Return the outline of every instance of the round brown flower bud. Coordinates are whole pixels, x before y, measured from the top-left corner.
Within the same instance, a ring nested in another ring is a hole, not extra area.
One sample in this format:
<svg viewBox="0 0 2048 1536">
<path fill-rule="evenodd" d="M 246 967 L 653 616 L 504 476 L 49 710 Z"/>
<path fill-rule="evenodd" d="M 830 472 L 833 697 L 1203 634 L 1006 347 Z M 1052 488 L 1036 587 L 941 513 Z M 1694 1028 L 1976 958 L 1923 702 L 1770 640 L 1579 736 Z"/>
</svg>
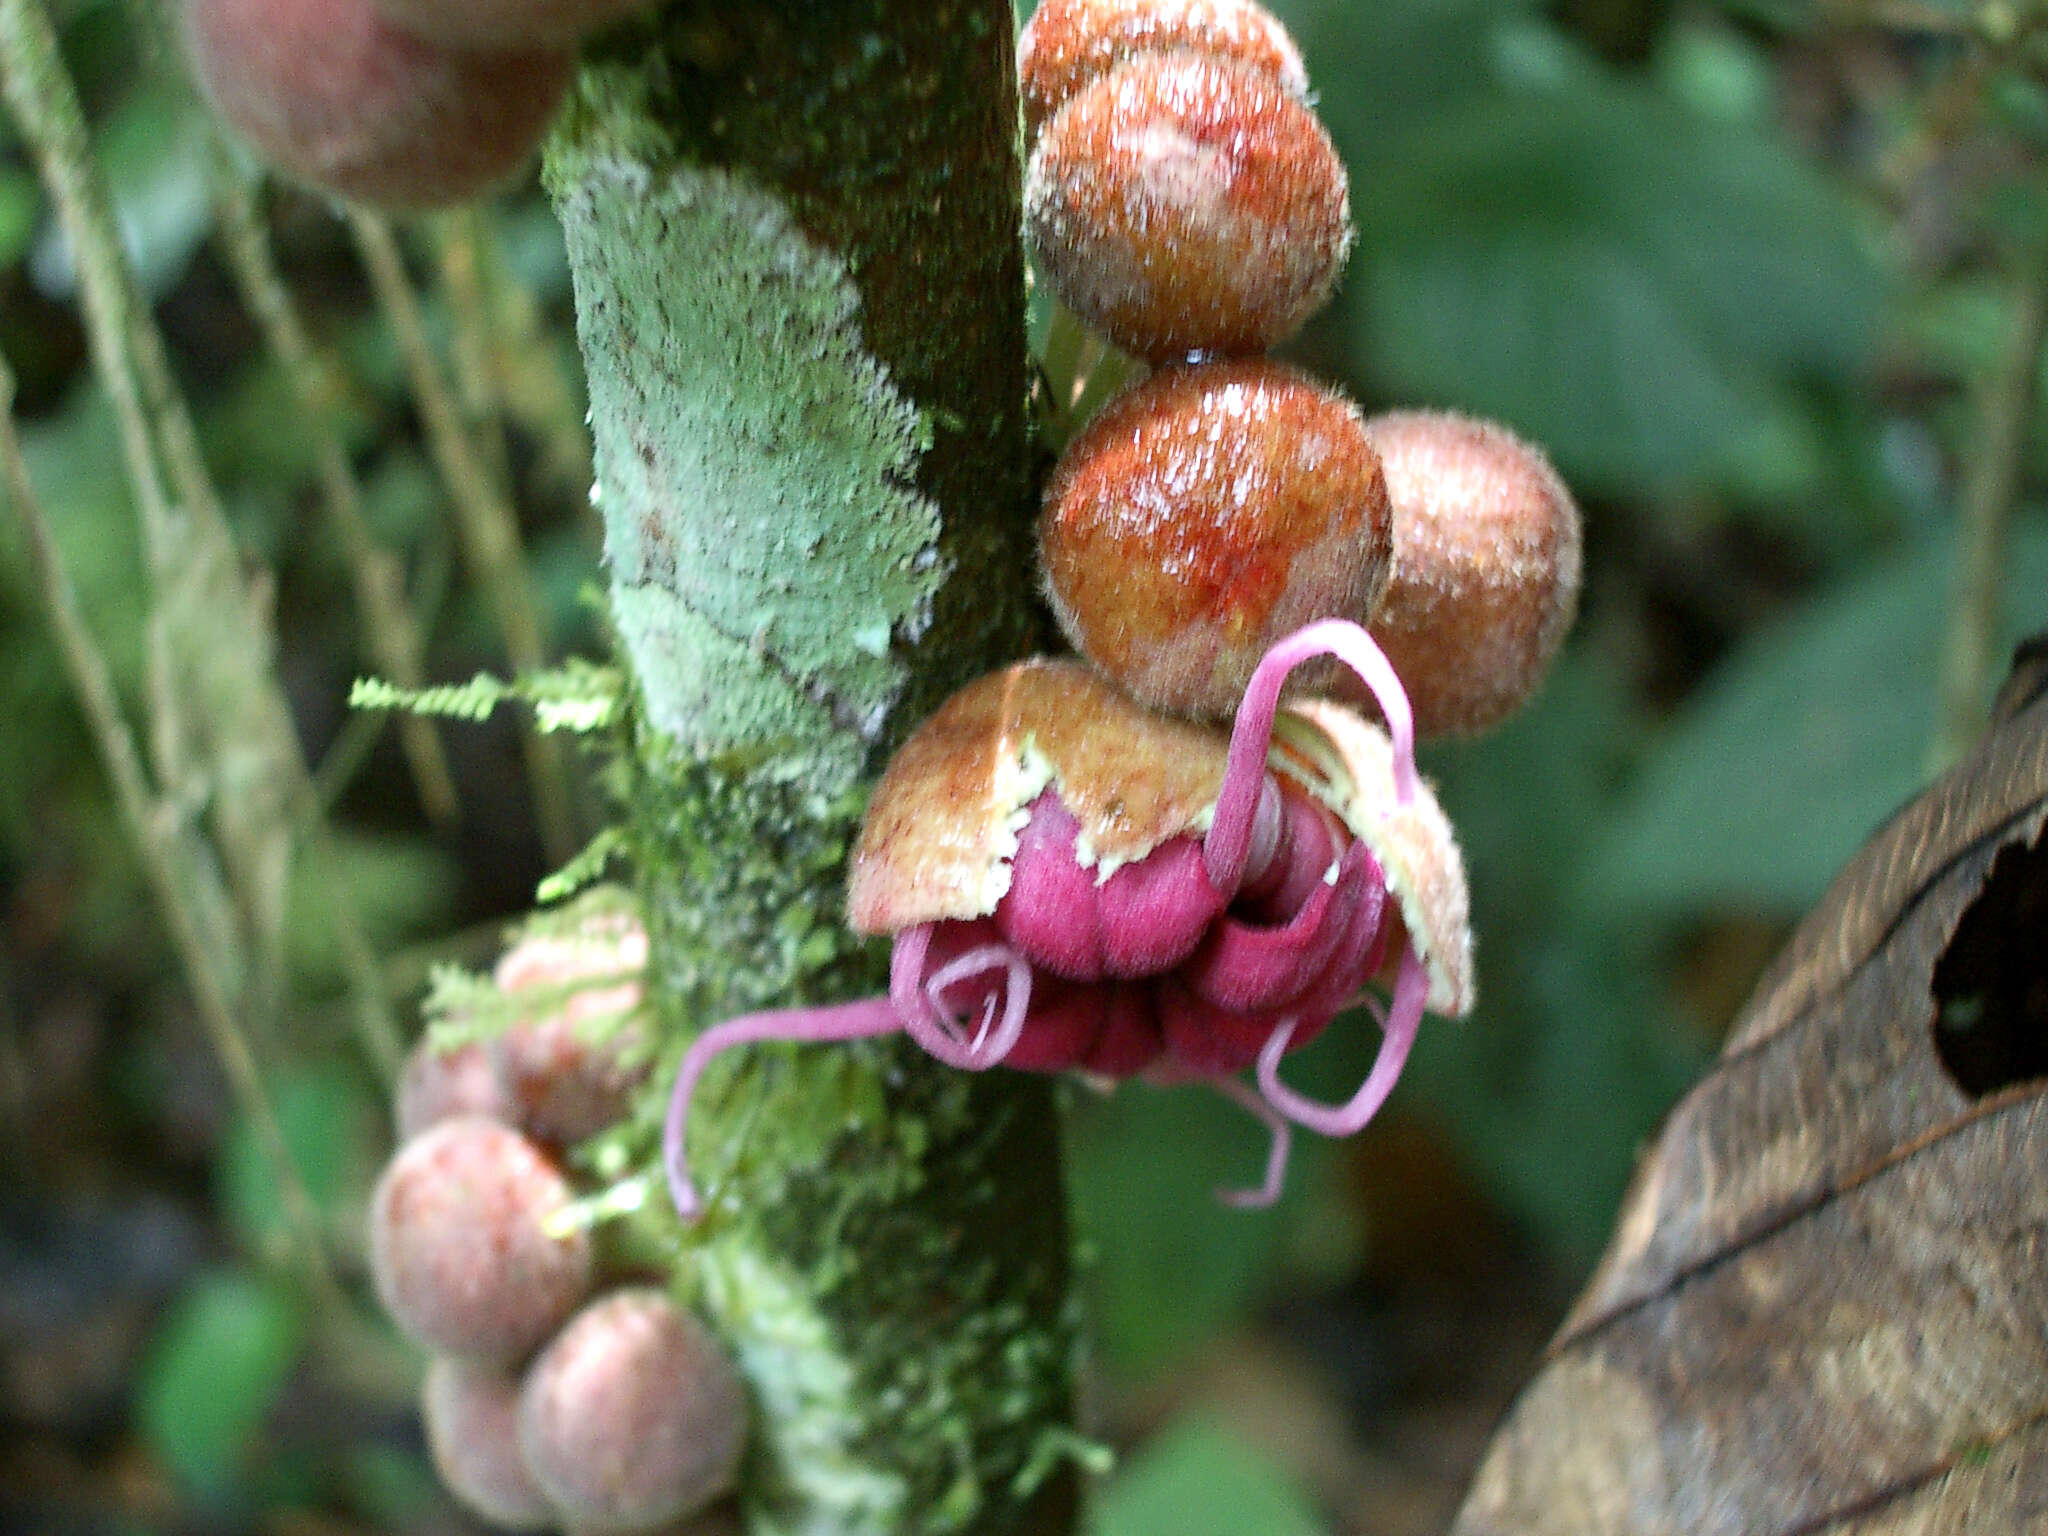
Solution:
<svg viewBox="0 0 2048 1536">
<path fill-rule="evenodd" d="M 517 1108 L 505 1089 L 489 1050 L 482 1042 L 473 1042 L 440 1052 L 422 1039 L 407 1056 L 395 1096 L 395 1121 L 400 1142 L 408 1141 L 433 1124 L 463 1115 L 478 1115 L 510 1125 L 517 1117 Z"/>
<path fill-rule="evenodd" d="M 593 1262 L 587 1234 L 577 1229 L 556 1236 L 545 1227 L 569 1202 L 570 1191 L 561 1173 L 534 1142 L 495 1122 L 474 1116 L 442 1121 L 405 1145 L 388 1165 L 373 1192 L 370 1217 L 371 1266 L 379 1297 L 399 1327 L 419 1344 L 442 1353 L 496 1362 L 516 1362 L 546 1338 L 589 1292 Z"/>
<path fill-rule="evenodd" d="M 376 6 L 393 22 L 416 35 L 451 47 L 465 49 L 570 48 L 586 35 L 651 6 L 653 0 L 455 0 L 375 0 Z"/>
<path fill-rule="evenodd" d="M 662 1291 L 644 1287 L 617 1291 L 594 1301 L 569 1322 L 528 1369 L 519 1404 L 519 1440 L 528 1466 L 569 1529 L 586 1534 L 644 1532 L 704 1508 L 731 1488 L 747 1434 L 748 1404 L 738 1375 L 715 1337 Z"/>
<path fill-rule="evenodd" d="M 1389 561 L 1391 514 L 1379 463 L 1352 403 L 1294 369 L 1259 358 L 1163 370 L 1111 402 L 1070 445 L 1048 483 L 1039 529 L 1043 567 L 1054 612 L 1072 644 L 1139 700 L 1173 712 L 1218 716 L 1230 713 L 1261 656 L 1274 642 L 1315 619 L 1341 617 L 1363 622 L 1378 599 Z"/>
<path fill-rule="evenodd" d="M 196 77 L 215 110 L 265 159 L 289 174 L 345 198 L 401 210 L 443 206 L 472 199 L 508 179 L 525 164 L 555 114 L 568 85 L 573 56 L 559 50 L 457 51 L 422 39 L 387 20 L 368 0 L 182 0 L 182 31 Z"/>
<path fill-rule="evenodd" d="M 1538 685 L 1575 615 L 1581 570 L 1581 519 L 1571 495 L 1542 452 L 1498 425 L 1442 412 L 1400 411 L 1374 417 L 1365 433 L 1381 456 L 1393 509 L 1393 561 L 1386 592 L 1370 626 L 1408 691 L 1420 734 L 1473 733 L 1495 726 L 1523 702 Z"/>
<path fill-rule="evenodd" d="M 514 1121 L 530 1135 L 555 1146 L 569 1146 L 622 1119 L 630 1106 L 632 1094 L 648 1073 L 643 1029 L 630 1016 L 642 1004 L 648 948 L 645 929 L 622 913 L 592 918 L 572 935 L 530 935 L 505 952 L 494 971 L 494 982 L 508 997 L 522 992 L 552 993 L 545 1006 L 487 1042 L 502 1087 L 515 1107 Z"/>
<path fill-rule="evenodd" d="M 554 1513 L 526 1465 L 516 1439 L 520 1378 L 501 1367 L 440 1356 L 431 1362 L 422 1385 L 422 1416 L 433 1463 L 444 1485 L 460 1502 L 490 1524 L 513 1531 L 539 1531 L 553 1524 Z"/>
<path fill-rule="evenodd" d="M 1308 83 L 1301 54 L 1279 19 L 1255 0 L 1042 0 L 1019 38 L 1018 66 L 1027 140 L 1035 137 L 1042 123 L 1084 85 L 1139 53 L 1183 51 L 1234 61 L 1265 72 L 1293 96 L 1306 98 Z"/>
<path fill-rule="evenodd" d="M 1346 176 L 1333 146 L 1312 111 L 1266 72 L 1229 61 L 1177 53 L 1140 55 L 1094 80 L 1048 120 L 1031 157 L 1025 184 L 1025 230 L 1039 274 L 1080 318 L 1123 349 L 1155 361 L 1205 353 L 1261 352 L 1291 335 L 1328 296 L 1352 242 Z"/>
</svg>

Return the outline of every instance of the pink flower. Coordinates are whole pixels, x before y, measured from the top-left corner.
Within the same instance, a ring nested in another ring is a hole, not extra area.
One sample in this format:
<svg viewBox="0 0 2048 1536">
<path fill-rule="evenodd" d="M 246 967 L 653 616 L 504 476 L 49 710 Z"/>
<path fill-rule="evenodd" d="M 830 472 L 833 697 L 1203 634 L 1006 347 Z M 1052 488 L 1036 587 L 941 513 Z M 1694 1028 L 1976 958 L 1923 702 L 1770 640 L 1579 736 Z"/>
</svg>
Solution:
<svg viewBox="0 0 2048 1536">
<path fill-rule="evenodd" d="M 1208 1083 L 1255 1114 L 1273 1134 L 1264 1181 L 1218 1197 L 1246 1207 L 1272 1203 L 1282 1186 L 1292 1124 L 1332 1136 L 1352 1135 L 1372 1117 L 1397 1081 L 1426 1003 L 1453 1014 L 1470 1009 L 1470 943 L 1461 863 L 1446 820 L 1414 768 L 1411 714 L 1399 681 L 1367 632 L 1346 620 L 1322 620 L 1278 643 L 1254 671 L 1229 737 L 1134 705 L 1077 662 L 1027 662 L 964 688 L 906 743 L 879 785 L 854 856 L 848 915 L 856 930 L 894 935 L 888 994 L 845 1004 L 747 1014 L 704 1031 L 681 1060 L 663 1144 L 677 1209 L 689 1220 L 702 1208 L 687 1165 L 686 1122 L 697 1079 L 715 1054 L 762 1040 L 840 1041 L 903 1031 L 940 1062 L 969 1071 L 995 1067 Z M 1348 1103 L 1320 1105 L 1280 1082 L 1277 1066 L 1351 1004 L 1392 953 L 1397 961 L 1375 1066 Z M 1326 700 L 1280 706 L 1281 686 L 1299 664 L 1334 655 L 1373 692 L 1386 728 Z"/>
</svg>

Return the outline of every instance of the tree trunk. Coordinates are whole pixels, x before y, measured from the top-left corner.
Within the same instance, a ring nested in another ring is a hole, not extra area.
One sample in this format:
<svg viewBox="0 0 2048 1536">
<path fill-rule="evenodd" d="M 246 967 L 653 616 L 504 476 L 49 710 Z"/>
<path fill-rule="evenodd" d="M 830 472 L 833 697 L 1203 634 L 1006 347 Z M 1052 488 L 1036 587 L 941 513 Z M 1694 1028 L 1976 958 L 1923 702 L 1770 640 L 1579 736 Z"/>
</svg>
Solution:
<svg viewBox="0 0 2048 1536">
<path fill-rule="evenodd" d="M 753 1007 L 877 991 L 884 958 L 843 925 L 843 865 L 870 782 L 894 744 L 958 683 L 1029 646 L 1034 634 L 1018 151 L 1010 0 L 810 0 L 803 5 L 691 1 L 616 36 L 590 60 L 546 168 L 573 262 L 616 628 L 639 706 L 626 766 L 628 817 L 654 948 L 653 975 L 675 1048 L 700 1029 Z M 710 1209 L 671 1249 L 748 1373 L 758 1414 L 745 1494 L 755 1529 L 817 1533 L 1070 1530 L 1074 1485 L 1063 1464 L 1072 1344 L 1056 1123 L 1042 1079 L 949 1072 L 899 1042 L 736 1051 L 701 1088 L 691 1150 Z"/>
</svg>

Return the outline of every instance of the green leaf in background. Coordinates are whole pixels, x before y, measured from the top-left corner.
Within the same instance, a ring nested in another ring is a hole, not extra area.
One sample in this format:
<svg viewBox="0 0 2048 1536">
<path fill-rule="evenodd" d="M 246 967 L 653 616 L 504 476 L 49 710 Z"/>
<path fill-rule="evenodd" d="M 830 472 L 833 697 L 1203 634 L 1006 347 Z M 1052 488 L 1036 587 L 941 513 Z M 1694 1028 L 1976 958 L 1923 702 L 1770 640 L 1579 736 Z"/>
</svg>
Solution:
<svg viewBox="0 0 2048 1536">
<path fill-rule="evenodd" d="M 1895 325 L 1898 344 L 1920 360 L 1929 371 L 1960 381 L 1978 381 L 1990 376 L 2002 360 L 2017 321 L 2012 285 L 1991 272 L 1968 270 L 1914 292 L 1900 308 Z M 2027 453 L 2028 470 L 2037 477 L 2048 473 L 2048 433 L 2042 432 L 2043 414 L 2037 411 Z M 1967 434 L 1969 414 L 1978 391 L 1966 388 L 1953 395 L 1944 414 L 1953 418 L 1960 433 Z M 2039 398 L 2048 400 L 2048 353 L 2041 358 L 2037 388 Z M 1948 486 L 1942 481 L 1938 496 L 1930 498 L 1939 517 L 1948 517 Z"/>
<path fill-rule="evenodd" d="M 1725 662 L 1672 722 L 1602 836 L 1587 849 L 1574 897 L 1584 913 L 1636 924 L 1652 913 L 1676 916 L 1723 907 L 1795 915 L 1816 900 L 1847 856 L 1925 780 L 1937 665 L 1952 598 L 1952 545 L 1945 533 L 1806 603 L 1792 620 L 1758 634 Z M 2017 528 L 2009 568 L 2006 645 L 2048 623 L 2048 526 L 2035 516 Z"/>
<path fill-rule="evenodd" d="M 1711 471 L 1734 445 L 1772 429 L 1791 379 L 1846 377 L 1859 368 L 1889 285 L 1844 196 L 1766 132 L 1722 114 L 1708 115 L 1580 56 L 1539 23 L 1517 19 L 1494 25 L 1495 80 L 1436 103 L 1416 102 L 1414 117 L 1370 135 L 1335 102 L 1331 127 L 1357 178 L 1353 202 L 1361 239 L 1352 267 L 1354 342 L 1384 388 L 1422 404 L 1449 405 L 1502 419 L 1545 444 L 1576 484 L 1606 488 L 1674 484 Z M 1399 78 L 1424 64 L 1400 57 L 1373 59 L 1373 75 Z M 1420 34 L 1407 46 L 1467 49 Z"/>
<path fill-rule="evenodd" d="M 1639 1146 L 1701 1069 L 1699 1046 L 1678 1028 L 1661 986 L 1658 953 L 1646 934 L 1597 934 L 1560 921 L 1546 928 L 1487 925 L 1481 916 L 1481 1000 L 1472 1018 L 1454 1023 L 1429 1019 L 1417 1043 L 1402 1090 L 1429 1104 L 1508 1211 L 1538 1233 L 1551 1253 L 1574 1266 L 1591 1263 L 1605 1241 Z"/>
<path fill-rule="evenodd" d="M 75 695 L 43 622 L 43 603 L 29 572 L 19 518 L 0 488 L 0 719 L 7 721 L 6 750 L 0 753 L 0 858 L 18 859 L 22 869 L 64 847 L 80 873 L 74 897 L 82 928 L 114 942 L 131 941 L 136 907 L 133 869 L 107 800 L 101 766 L 79 722 Z M 30 477 L 51 524 L 84 614 L 124 695 L 140 690 L 144 582 L 109 408 L 101 391 L 83 387 L 22 430 Z"/>
<path fill-rule="evenodd" d="M 1317 1170 L 1317 1139 L 1300 1135 L 1282 1201 L 1269 1212 L 1224 1208 L 1213 1196 L 1218 1185 L 1254 1185 L 1264 1170 L 1268 1134 L 1248 1113 L 1193 1084 L 1164 1090 L 1130 1083 L 1104 1101 L 1077 1094 L 1070 1123 L 1070 1183 L 1076 1227 L 1090 1256 L 1083 1276 L 1101 1354 L 1112 1369 L 1136 1377 L 1155 1371 L 1209 1338 L 1244 1308 L 1275 1274 L 1284 1228 Z"/>
<path fill-rule="evenodd" d="M 142 1436 L 156 1457 L 182 1482 L 202 1497 L 219 1499 L 238 1487 L 257 1432 L 295 1367 L 303 1340 L 303 1319 L 286 1288 L 230 1269 L 199 1276 L 174 1303 L 152 1342 L 139 1376 L 137 1420 Z"/>
<path fill-rule="evenodd" d="M 30 246 L 41 209 L 40 190 L 33 175 L 18 166 L 0 166 L 0 269 L 10 267 L 21 259 Z"/>
<path fill-rule="evenodd" d="M 1484 739 L 1433 745 L 1425 761 L 1464 848 L 1473 901 L 1479 983 L 1478 1009 L 1464 1021 L 1426 1020 L 1402 1092 L 1432 1110 L 1505 1206 L 1563 1260 L 1584 1264 L 1599 1249 L 1641 1139 L 1697 1073 L 1698 1044 L 1679 1029 L 1660 986 L 1654 936 L 1573 920 L 1561 900 L 1633 765 L 1640 730 L 1620 671 L 1590 645 L 1569 646 L 1535 703 Z"/>
<path fill-rule="evenodd" d="M 365 1083 L 334 1064 L 306 1064 L 275 1075 L 269 1087 L 277 1118 L 300 1178 L 331 1229 L 343 1224 L 356 1227 L 384 1139 L 383 1116 Z M 237 1117 L 221 1147 L 216 1168 L 216 1198 L 232 1231 L 251 1254 L 281 1253 L 289 1239 L 289 1226 L 272 1160 L 247 1117 Z"/>
<path fill-rule="evenodd" d="M 1271 1212 L 1249 1213 L 1225 1209 L 1212 1196 L 1219 1179 L 1254 1180 L 1263 1154 L 1265 1133 L 1248 1116 L 1219 1100 L 1208 1102 L 1191 1089 L 1156 1091 L 1133 1084 L 1103 1103 L 1078 1103 L 1071 1121 L 1069 1180 L 1076 1228 L 1090 1258 L 1083 1275 L 1099 1345 L 1109 1365 L 1133 1376 L 1157 1369 L 1205 1339 L 1242 1307 L 1273 1270 L 1276 1220 Z"/>
<path fill-rule="evenodd" d="M 1375 147 L 1462 101 L 1497 90 L 1494 39 L 1500 24 L 1521 22 L 1539 11 L 1537 0 L 1406 0 L 1402 3 L 1362 5 L 1356 0 L 1271 0 L 1271 8 L 1285 21 L 1302 48 L 1321 115 L 1342 150 L 1353 181 L 1354 217 L 1362 201 L 1374 197 L 1388 158 Z"/>
<path fill-rule="evenodd" d="M 1096 1498 L 1090 1536 L 1327 1536 L 1328 1530 L 1280 1469 L 1236 1438 L 1199 1422 L 1183 1422 L 1162 1432 L 1111 1479 Z"/>
<path fill-rule="evenodd" d="M 328 536 L 328 529 L 305 493 L 316 479 L 316 447 L 295 392 L 280 363 L 266 354 L 228 380 L 212 380 L 200 423 L 203 451 L 231 498 L 237 536 L 251 559 L 273 567 L 288 561 L 305 538 Z M 336 381 L 326 413 L 350 453 L 360 452 L 374 443 L 373 422 L 364 399 Z"/>
<path fill-rule="evenodd" d="M 331 915 L 333 892 L 343 890 L 372 948 L 380 953 L 424 936 L 449 905 L 458 878 L 448 856 L 415 838 L 335 828 L 328 839 L 327 857 L 294 860 L 287 912 L 287 943 L 292 971 L 309 990 L 337 990 L 348 975 Z"/>
<path fill-rule="evenodd" d="M 89 386 L 70 393 L 59 410 L 23 427 L 23 446 L 36 496 L 48 517 L 86 617 L 124 689 L 139 682 L 144 578 L 111 409 L 102 391 Z M 4 491 L 0 492 L 0 557 L 6 562 L 0 580 L 24 613 L 35 614 L 34 628 L 41 634 L 40 601 L 29 575 L 18 523 Z M 68 713 L 71 708 L 69 691 L 51 653 L 36 659 L 37 668 L 47 671 Z M 9 667 L 20 664 L 21 657 L 9 655 Z"/>
<path fill-rule="evenodd" d="M 381 1531 L 409 1531 L 428 1524 L 447 1499 L 432 1468 L 418 1450 L 367 1440 L 348 1449 L 339 1468 L 344 1501 L 359 1518 Z"/>
<path fill-rule="evenodd" d="M 143 294 L 152 300 L 163 297 L 182 279 L 197 249 L 213 228 L 213 204 L 208 172 L 208 130 L 185 84 L 156 79 L 137 86 L 97 128 L 93 146 L 107 184 L 122 243 Z M 49 292 L 69 294 L 75 282 L 70 248 L 54 221 L 46 228 L 33 257 L 36 279 Z"/>
</svg>

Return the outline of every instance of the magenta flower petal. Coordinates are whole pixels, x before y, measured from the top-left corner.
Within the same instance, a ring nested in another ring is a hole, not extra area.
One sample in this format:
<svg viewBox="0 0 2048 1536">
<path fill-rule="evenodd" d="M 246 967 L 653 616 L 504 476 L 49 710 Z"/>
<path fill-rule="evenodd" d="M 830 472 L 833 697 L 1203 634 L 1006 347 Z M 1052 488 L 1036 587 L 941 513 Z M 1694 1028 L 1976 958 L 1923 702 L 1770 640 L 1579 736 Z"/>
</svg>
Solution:
<svg viewBox="0 0 2048 1536">
<path fill-rule="evenodd" d="M 1010 886 L 993 914 L 999 930 L 1038 968 L 1072 980 L 1088 981 L 1107 976 L 1141 977 L 1168 969 L 1192 951 L 1225 902 L 1210 882 L 1200 846 L 1191 838 L 1174 838 L 1100 881 L 1097 870 L 1080 864 L 1075 850 L 1079 823 L 1050 790 L 1032 802 L 1013 862 Z"/>
<path fill-rule="evenodd" d="M 1143 859 L 1118 869 L 1095 890 L 1096 919 L 1107 974 L 1129 978 L 1149 976 L 1171 969 L 1192 953 L 1215 918 L 1224 910 L 1225 899 L 1210 882 L 1201 845 L 1190 838 L 1177 838 L 1155 849 Z"/>
<path fill-rule="evenodd" d="M 1075 980 L 1095 980 L 1104 974 L 1102 947 L 1098 936 L 1095 871 L 1080 867 L 1074 852 L 1079 823 L 1049 790 L 1031 803 L 1012 864 L 1010 886 L 994 912 L 996 927 L 1038 967 Z"/>
<path fill-rule="evenodd" d="M 1082 1070 L 1114 1078 L 1132 1077 L 1159 1060 L 1166 1048 L 1150 983 L 1113 982 L 1104 984 L 1105 995 L 1103 1027 L 1088 1057 L 1077 1065 Z"/>
<path fill-rule="evenodd" d="M 1162 977 L 1154 983 L 1154 996 L 1167 1052 L 1174 1063 L 1195 1078 L 1229 1076 L 1254 1064 L 1275 1028 L 1296 1016 L 1295 1009 L 1242 1012 L 1213 1004 L 1193 992 L 1178 974 Z M 1305 1019 L 1301 1026 L 1305 1031 L 1309 1026 Z"/>
<path fill-rule="evenodd" d="M 1003 1063 L 1017 1070 L 1067 1071 L 1084 1062 L 1096 1048 L 1106 1024 L 1113 984 L 1098 982 L 1074 982 L 1050 974 L 1038 976 L 1034 982 L 1029 1026 Z"/>
</svg>

